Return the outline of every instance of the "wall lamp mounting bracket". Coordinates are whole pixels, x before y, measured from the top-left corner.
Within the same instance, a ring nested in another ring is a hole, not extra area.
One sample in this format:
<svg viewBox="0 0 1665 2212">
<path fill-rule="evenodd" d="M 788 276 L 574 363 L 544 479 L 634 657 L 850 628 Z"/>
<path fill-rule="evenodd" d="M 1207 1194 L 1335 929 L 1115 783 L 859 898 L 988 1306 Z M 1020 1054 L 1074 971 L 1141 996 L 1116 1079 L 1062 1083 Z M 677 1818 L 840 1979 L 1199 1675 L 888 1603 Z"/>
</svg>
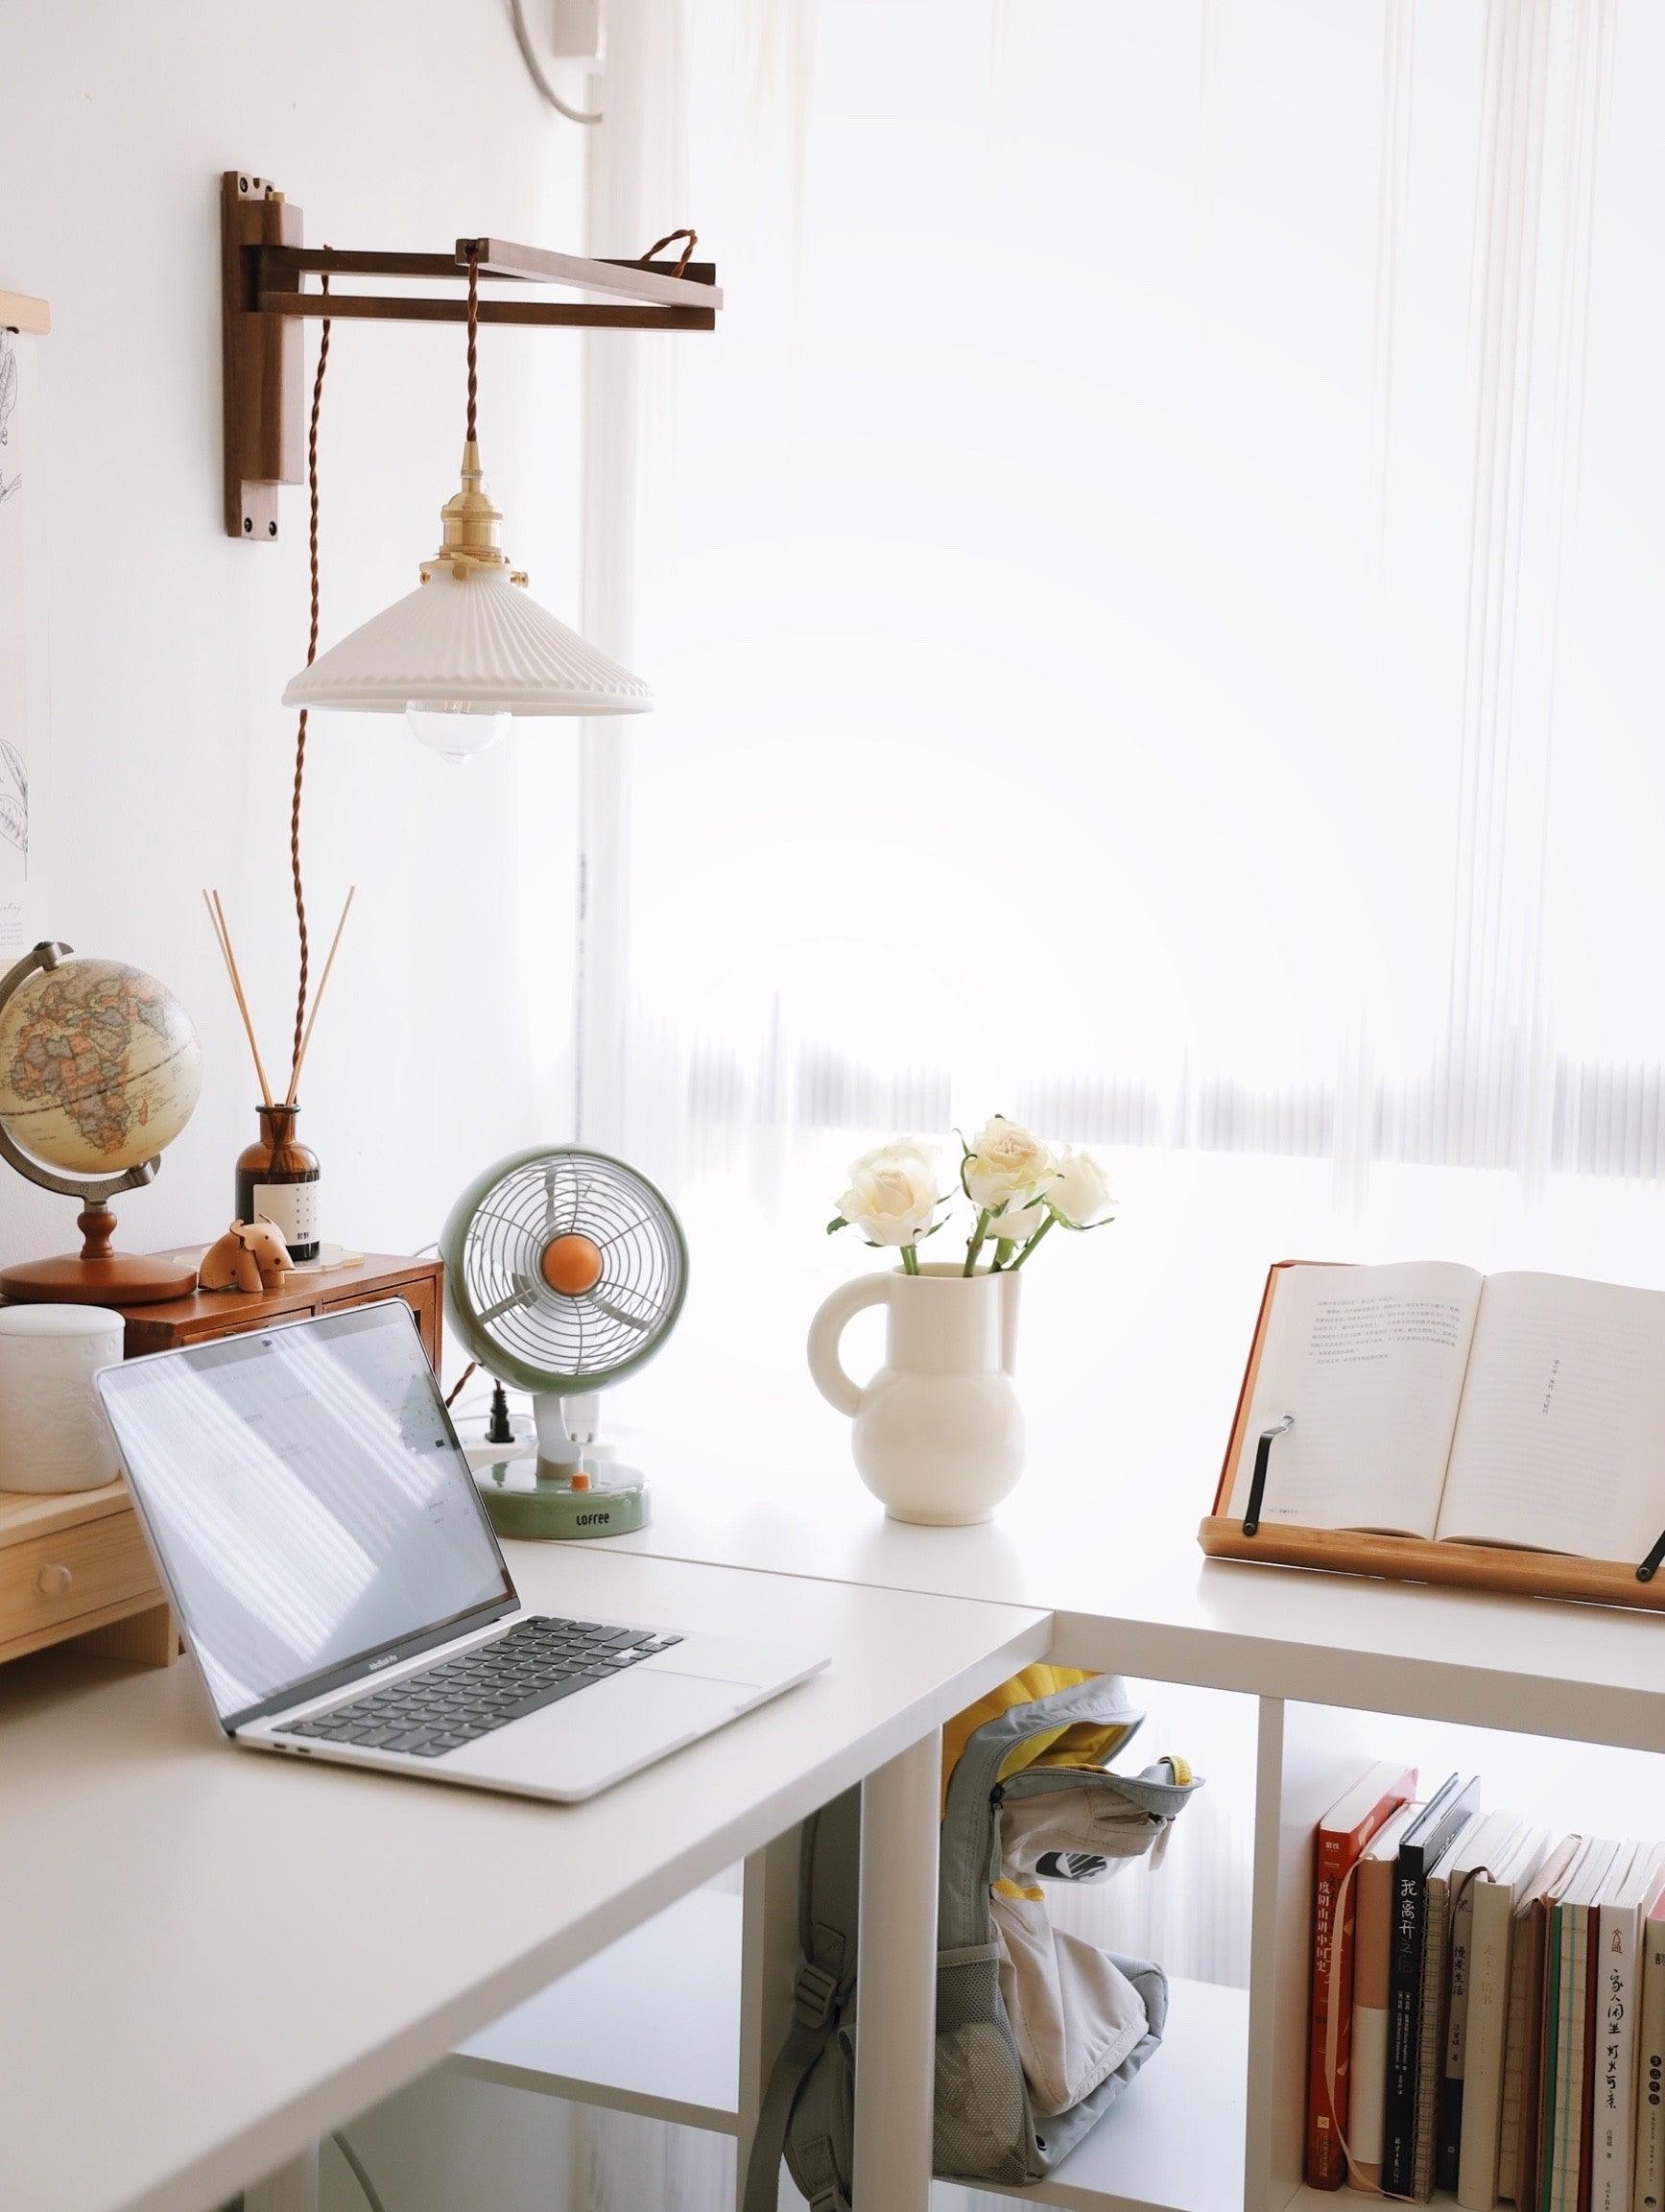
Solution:
<svg viewBox="0 0 1665 2212">
<path fill-rule="evenodd" d="M 480 298 L 479 321 L 572 328 L 712 331 L 723 303 L 714 263 L 598 259 L 543 250 L 490 237 L 458 238 L 450 254 L 306 248 L 301 211 L 266 178 L 232 170 L 221 179 L 225 518 L 227 535 L 250 542 L 272 542 L 279 535 L 278 487 L 303 481 L 305 454 L 300 331 L 303 318 L 463 322 L 469 260 L 477 257 L 480 277 L 514 286 L 511 296 Z M 304 289 L 308 275 L 447 282 L 459 290 L 440 294 L 350 293 Z M 529 294 L 527 286 L 558 287 L 582 297 L 553 300 Z"/>
</svg>

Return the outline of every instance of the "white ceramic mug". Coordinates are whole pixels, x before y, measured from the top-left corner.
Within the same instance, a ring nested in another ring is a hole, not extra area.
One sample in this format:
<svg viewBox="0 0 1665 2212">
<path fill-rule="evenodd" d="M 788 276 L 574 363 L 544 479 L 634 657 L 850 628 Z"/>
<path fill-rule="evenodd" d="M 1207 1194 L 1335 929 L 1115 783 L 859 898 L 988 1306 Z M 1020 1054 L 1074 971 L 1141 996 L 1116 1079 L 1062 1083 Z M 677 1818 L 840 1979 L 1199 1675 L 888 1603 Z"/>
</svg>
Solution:
<svg viewBox="0 0 1665 2212">
<path fill-rule="evenodd" d="M 97 1368 L 121 1361 L 125 1325 L 121 1314 L 87 1305 L 41 1303 L 12 1306 L 0 1311 L 0 1491 L 62 1492 L 102 1487 L 120 1474 L 119 1455 L 91 1379 Z"/>
<path fill-rule="evenodd" d="M 829 1402 L 852 1420 L 852 1452 L 862 1479 L 894 1519 L 937 1526 L 983 1522 L 1016 1485 L 1023 1466 L 1025 1421 L 1013 1384 L 1019 1283 L 1016 1272 L 964 1274 L 955 1266 L 928 1265 L 916 1277 L 899 1271 L 856 1278 L 830 1294 L 813 1320 L 807 1344 L 811 1376 Z M 842 1364 L 839 1340 L 855 1313 L 877 1303 L 888 1309 L 885 1362 L 866 1386 L 854 1382 Z"/>
</svg>

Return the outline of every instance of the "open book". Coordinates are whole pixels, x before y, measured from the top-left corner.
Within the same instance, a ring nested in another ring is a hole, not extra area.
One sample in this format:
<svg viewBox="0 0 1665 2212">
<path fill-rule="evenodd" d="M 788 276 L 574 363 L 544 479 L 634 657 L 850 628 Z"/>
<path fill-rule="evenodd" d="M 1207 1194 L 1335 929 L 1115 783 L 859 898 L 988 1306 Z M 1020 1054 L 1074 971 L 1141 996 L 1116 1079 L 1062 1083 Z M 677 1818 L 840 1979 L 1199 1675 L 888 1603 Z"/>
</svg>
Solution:
<svg viewBox="0 0 1665 2212">
<path fill-rule="evenodd" d="M 1527 1272 L 1489 1276 L 1448 1263 L 1337 1266 L 1287 1262 L 1273 1270 L 1215 1510 L 1241 1518 L 1246 1510 L 1260 1433 L 1289 1414 L 1294 1421 L 1273 1443 L 1259 1519 L 1268 1532 L 1284 1525 L 1527 1548 L 1598 1560 L 1640 1561 L 1665 1529 L 1665 1294 Z"/>
</svg>

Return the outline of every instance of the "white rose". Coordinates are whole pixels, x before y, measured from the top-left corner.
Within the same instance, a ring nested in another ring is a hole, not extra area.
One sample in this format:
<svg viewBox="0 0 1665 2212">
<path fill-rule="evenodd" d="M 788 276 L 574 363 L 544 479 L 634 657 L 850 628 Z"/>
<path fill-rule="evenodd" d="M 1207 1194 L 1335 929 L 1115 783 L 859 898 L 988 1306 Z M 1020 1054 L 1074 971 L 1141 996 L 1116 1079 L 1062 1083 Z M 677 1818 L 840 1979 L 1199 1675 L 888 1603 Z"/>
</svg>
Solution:
<svg viewBox="0 0 1665 2212">
<path fill-rule="evenodd" d="M 997 1210 L 1013 1201 L 1027 1206 L 1057 1175 L 1058 1163 L 1052 1149 L 1020 1126 L 998 1114 L 972 1139 L 963 1164 L 963 1182 L 969 1199 L 981 1209 Z"/>
<path fill-rule="evenodd" d="M 1105 1163 L 1085 1149 L 1065 1148 L 1059 1157 L 1058 1178 L 1045 1190 L 1046 1204 L 1065 1226 L 1083 1230 L 1112 1217 L 1117 1198 Z"/>
<path fill-rule="evenodd" d="M 992 1239 L 1020 1245 L 1028 1242 L 1049 1219 L 1048 1206 L 1043 1200 L 1026 1206 L 1010 1208 L 990 1220 L 987 1233 Z"/>
<path fill-rule="evenodd" d="M 838 1202 L 838 1213 L 874 1245 L 898 1248 L 916 1244 L 930 1230 L 939 1200 L 939 1169 L 924 1147 L 900 1141 L 876 1148 L 851 1164 L 848 1188 Z"/>
</svg>

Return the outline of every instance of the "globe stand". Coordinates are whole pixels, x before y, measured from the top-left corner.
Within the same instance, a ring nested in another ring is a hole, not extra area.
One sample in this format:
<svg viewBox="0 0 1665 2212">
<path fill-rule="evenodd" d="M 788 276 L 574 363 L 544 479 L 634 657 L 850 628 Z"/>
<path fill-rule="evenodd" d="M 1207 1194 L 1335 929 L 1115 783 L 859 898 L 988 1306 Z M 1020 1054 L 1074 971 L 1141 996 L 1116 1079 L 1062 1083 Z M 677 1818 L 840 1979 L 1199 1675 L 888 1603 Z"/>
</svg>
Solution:
<svg viewBox="0 0 1665 2212">
<path fill-rule="evenodd" d="M 82 1200 L 78 1223 L 83 1238 L 83 1250 L 0 1270 L 0 1296 L 15 1302 L 65 1302 L 120 1307 L 159 1302 L 188 1296 L 196 1287 L 196 1269 L 162 1257 L 125 1255 L 111 1249 L 116 1222 L 107 1201 L 119 1194 L 153 1182 L 160 1163 L 160 1154 L 103 1177 L 57 1173 L 23 1149 L 0 1122 L 0 1158 L 36 1186 L 58 1195 Z M 36 973 L 51 974 L 73 957 L 71 946 L 44 940 L 0 978 L 0 1010 Z"/>
<path fill-rule="evenodd" d="M 191 1295 L 196 1283 L 195 1270 L 159 1257 L 120 1254 L 111 1249 L 117 1219 L 107 1205 L 90 1200 L 77 1218 L 84 1241 L 80 1255 L 65 1254 L 0 1271 L 0 1293 L 13 1302 L 84 1303 L 116 1307 L 154 1303 Z"/>
</svg>

